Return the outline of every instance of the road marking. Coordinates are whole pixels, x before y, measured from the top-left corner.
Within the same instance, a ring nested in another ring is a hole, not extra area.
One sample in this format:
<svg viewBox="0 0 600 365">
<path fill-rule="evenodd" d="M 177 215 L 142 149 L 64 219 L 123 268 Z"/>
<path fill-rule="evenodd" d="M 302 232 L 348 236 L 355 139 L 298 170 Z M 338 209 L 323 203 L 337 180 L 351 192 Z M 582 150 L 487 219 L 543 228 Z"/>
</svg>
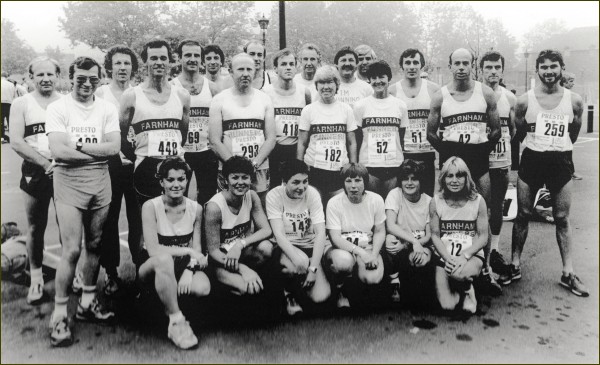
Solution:
<svg viewBox="0 0 600 365">
<path fill-rule="evenodd" d="M 575 145 L 580 144 L 581 144 L 593 141 L 597 141 L 599 139 L 597 138 L 589 138 L 581 137 L 576 143 L 575 141 Z"/>
</svg>

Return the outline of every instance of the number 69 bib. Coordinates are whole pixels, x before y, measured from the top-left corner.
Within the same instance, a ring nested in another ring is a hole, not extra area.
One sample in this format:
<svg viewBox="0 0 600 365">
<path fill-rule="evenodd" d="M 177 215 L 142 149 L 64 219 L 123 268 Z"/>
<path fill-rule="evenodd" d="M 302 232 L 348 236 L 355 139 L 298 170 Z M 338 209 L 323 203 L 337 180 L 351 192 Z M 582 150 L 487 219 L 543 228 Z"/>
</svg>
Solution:
<svg viewBox="0 0 600 365">
<path fill-rule="evenodd" d="M 155 157 L 178 155 L 178 151 L 180 147 L 180 132 L 175 130 L 151 130 L 147 132 L 148 134 L 148 156 Z"/>
</svg>

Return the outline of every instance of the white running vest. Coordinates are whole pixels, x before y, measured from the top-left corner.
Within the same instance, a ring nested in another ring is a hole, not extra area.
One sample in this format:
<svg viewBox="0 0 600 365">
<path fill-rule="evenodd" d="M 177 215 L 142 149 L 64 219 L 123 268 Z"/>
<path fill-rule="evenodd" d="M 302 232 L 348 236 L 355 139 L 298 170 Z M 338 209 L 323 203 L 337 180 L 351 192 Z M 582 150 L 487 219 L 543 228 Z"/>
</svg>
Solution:
<svg viewBox="0 0 600 365">
<path fill-rule="evenodd" d="M 475 81 L 475 85 L 471 96 L 468 100 L 462 101 L 457 101 L 452 97 L 446 85 L 441 88 L 443 99 L 441 110 L 441 119 L 440 130 L 442 133 L 442 140 L 467 144 L 481 144 L 488 141 L 487 134 L 487 103 L 483 95 L 482 86 L 480 82 Z"/>
<path fill-rule="evenodd" d="M 260 90 L 254 90 L 254 95 L 249 105 L 245 107 L 239 106 L 232 102 L 233 97 L 231 89 L 222 90 L 223 96 L 222 118 L 223 120 L 223 144 L 230 149 L 233 155 L 245 157 L 251 159 L 256 157 L 265 141 L 265 98 L 269 97 Z M 267 157 L 258 169 L 267 169 L 269 166 Z"/>
<path fill-rule="evenodd" d="M 298 123 L 302 110 L 306 104 L 306 88 L 302 85 L 296 84 L 295 94 L 284 96 L 277 93 L 272 85 L 266 85 L 262 90 L 271 98 L 274 108 L 276 131 L 276 143 L 282 145 L 295 145 L 298 141 Z"/>
<path fill-rule="evenodd" d="M 237 238 L 244 238 L 253 232 L 253 226 L 251 217 L 252 203 L 251 192 L 249 191 L 243 196 L 243 201 L 238 214 L 233 214 L 230 209 L 225 198 L 222 193 L 218 193 L 211 198 L 209 202 L 216 203 L 221 212 L 222 219 L 220 233 L 220 243 L 222 248 L 230 249 L 230 243 Z"/>
<path fill-rule="evenodd" d="M 427 125 L 431 102 L 431 98 L 428 91 L 428 81 L 423 80 L 420 90 L 416 97 L 411 98 L 406 95 L 400 81 L 396 83 L 396 89 L 397 97 L 406 103 L 408 111 L 409 122 L 404 135 L 404 148 L 406 153 L 416 152 L 433 152 L 434 150 L 427 139 Z"/>
<path fill-rule="evenodd" d="M 136 148 L 135 152 L 136 156 L 143 157 L 152 157 L 162 159 L 177 155 L 182 156 L 184 152 L 181 147 L 182 138 L 180 128 L 182 120 L 183 110 L 183 106 L 178 96 L 176 87 L 171 87 L 171 93 L 167 102 L 162 105 L 157 105 L 151 102 L 145 95 L 140 85 L 133 88 L 136 96 L 135 111 L 131 123 L 135 133 Z"/>
<path fill-rule="evenodd" d="M 507 94 L 509 91 L 500 86 L 501 94 L 497 102 L 497 108 L 500 120 L 501 128 L 501 137 L 496 146 L 491 152 L 489 158 L 489 168 L 504 168 L 512 165 L 511 148 L 511 139 L 509 127 L 510 111 L 510 103 L 508 99 Z"/>
<path fill-rule="evenodd" d="M 473 239 L 477 233 L 477 220 L 480 202 L 482 198 L 479 194 L 475 200 L 468 200 L 464 206 L 460 208 L 449 207 L 440 193 L 434 196 L 436 209 L 439 219 L 440 237 L 446 248 L 449 254 L 456 257 L 461 256 L 463 251 L 471 247 L 473 243 Z M 483 248 L 475 254 L 483 256 Z"/>
<path fill-rule="evenodd" d="M 196 219 L 198 204 L 194 201 L 184 197 L 186 207 L 185 210 L 184 216 L 174 223 L 169 220 L 166 214 L 164 203 L 161 196 L 151 199 L 155 211 L 159 244 L 165 246 L 191 247 L 192 243 L 194 226 Z"/>
<path fill-rule="evenodd" d="M 24 139 L 26 143 L 41 155 L 47 159 L 51 159 L 51 151 L 50 153 L 48 138 L 46 134 L 46 110 L 42 108 L 31 93 L 22 96 L 26 99 L 27 103 L 24 119 L 25 119 L 25 124 Z"/>
<path fill-rule="evenodd" d="M 564 92 L 563 96 L 560 102 L 554 109 L 548 110 L 542 108 L 538 102 L 533 89 L 528 91 L 528 106 L 525 118 L 527 125 L 527 134 L 524 143 L 525 147 L 537 152 L 556 151 L 570 151 L 574 149 L 569 134 L 569 127 L 574 117 L 570 90 L 563 88 Z"/>
<path fill-rule="evenodd" d="M 198 95 L 191 94 L 189 124 L 189 128 L 186 143 L 184 147 L 184 152 L 203 152 L 209 149 L 208 133 L 209 113 L 209 108 L 212 100 L 212 96 L 209 85 L 209 80 L 203 76 L 204 80 L 202 88 Z M 172 80 L 173 85 L 183 88 L 183 86 L 178 78 Z"/>
</svg>

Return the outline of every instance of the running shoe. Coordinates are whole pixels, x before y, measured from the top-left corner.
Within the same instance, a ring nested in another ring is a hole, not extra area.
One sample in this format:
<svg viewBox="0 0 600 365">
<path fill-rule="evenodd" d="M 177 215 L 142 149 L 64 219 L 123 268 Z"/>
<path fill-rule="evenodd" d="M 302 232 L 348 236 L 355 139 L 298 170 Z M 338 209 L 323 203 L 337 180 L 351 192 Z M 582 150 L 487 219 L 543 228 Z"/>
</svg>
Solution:
<svg viewBox="0 0 600 365">
<path fill-rule="evenodd" d="M 69 346 L 73 343 L 73 339 L 69 324 L 67 317 L 61 317 L 55 322 L 51 323 L 52 332 L 50 333 L 51 345 L 54 347 L 64 347 Z"/>
<path fill-rule="evenodd" d="M 578 296 L 585 297 L 589 297 L 589 292 L 580 279 L 573 273 L 571 273 L 567 276 L 563 274 L 561 278 L 560 284 L 569 290 L 574 294 Z"/>
<path fill-rule="evenodd" d="M 392 285 L 393 289 L 392 290 L 391 299 L 393 303 L 399 303 L 401 299 L 400 294 L 400 284 L 398 283 L 393 283 Z"/>
<path fill-rule="evenodd" d="M 121 279 L 116 275 L 111 275 L 107 274 L 105 278 L 104 294 L 107 296 L 112 296 L 116 294 L 120 289 L 121 288 L 123 283 Z"/>
<path fill-rule="evenodd" d="M 182 321 L 170 323 L 168 327 L 168 337 L 175 345 L 181 349 L 190 349 L 198 344 L 198 339 L 194 334 L 189 324 L 189 322 L 184 319 Z"/>
<path fill-rule="evenodd" d="M 337 304 L 337 308 L 350 308 L 350 304 L 348 298 L 345 297 L 341 291 L 340 291 L 338 295 Z"/>
<path fill-rule="evenodd" d="M 509 265 L 504 258 L 501 253 L 496 250 L 492 250 L 490 254 L 490 265 L 493 271 L 498 274 L 501 275 L 506 275 L 510 273 L 510 267 Z"/>
<path fill-rule="evenodd" d="M 81 299 L 80 299 L 77 310 L 76 315 L 76 319 L 80 321 L 94 322 L 99 323 L 107 323 L 113 320 L 115 316 L 114 312 L 105 310 L 99 303 L 97 298 L 94 298 L 88 308 L 83 308 L 81 305 Z"/>
<path fill-rule="evenodd" d="M 476 313 L 477 309 L 477 302 L 473 285 L 470 285 L 468 290 L 465 293 L 465 297 L 463 303 L 463 310 L 472 314 Z"/>
</svg>

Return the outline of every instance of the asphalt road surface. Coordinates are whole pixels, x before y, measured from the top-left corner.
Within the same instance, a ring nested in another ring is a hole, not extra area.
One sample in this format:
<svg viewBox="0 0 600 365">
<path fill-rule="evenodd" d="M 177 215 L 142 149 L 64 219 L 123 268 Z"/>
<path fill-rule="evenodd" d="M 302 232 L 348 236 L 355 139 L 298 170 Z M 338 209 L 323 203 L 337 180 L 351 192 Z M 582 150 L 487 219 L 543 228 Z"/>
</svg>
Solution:
<svg viewBox="0 0 600 365">
<path fill-rule="evenodd" d="M 142 325 L 122 319 L 112 326 L 76 323 L 74 333 L 77 342 L 69 348 L 54 349 L 50 345 L 48 323 L 52 308 L 51 300 L 35 308 L 26 303 L 27 286 L 2 280 L 1 363 L 126 363 L 350 363 L 595 363 L 599 363 L 598 239 L 598 133 L 582 134 L 574 150 L 575 167 L 584 180 L 574 182 L 571 216 L 575 269 L 591 292 L 589 299 L 576 297 L 560 286 L 561 265 L 553 224 L 531 222 L 529 236 L 524 250 L 522 267 L 523 279 L 505 288 L 503 296 L 494 299 L 488 313 L 467 318 L 450 318 L 432 314 L 390 309 L 373 312 L 338 316 L 330 315 L 284 320 L 266 324 L 249 323 L 220 325 L 218 321 L 194 329 L 200 340 L 198 348 L 188 351 L 180 351 L 166 338 L 166 317 L 156 310 Z M 1 221 L 15 221 L 22 230 L 27 226 L 19 186 L 21 159 L 6 145 L 2 145 Z M 46 237 L 46 253 L 57 256 L 61 250 L 52 206 Z M 509 257 L 512 223 L 506 221 L 502 230 L 500 248 L 505 257 Z M 120 275 L 129 281 L 134 276 L 128 251 L 123 246 Z M 126 238 L 127 225 L 123 211 L 120 223 L 121 239 Z M 53 297 L 54 282 L 49 280 L 44 289 Z M 72 296 L 71 307 L 73 312 L 76 298 Z M 510 179 L 514 182 L 516 178 L 514 171 Z"/>
</svg>

